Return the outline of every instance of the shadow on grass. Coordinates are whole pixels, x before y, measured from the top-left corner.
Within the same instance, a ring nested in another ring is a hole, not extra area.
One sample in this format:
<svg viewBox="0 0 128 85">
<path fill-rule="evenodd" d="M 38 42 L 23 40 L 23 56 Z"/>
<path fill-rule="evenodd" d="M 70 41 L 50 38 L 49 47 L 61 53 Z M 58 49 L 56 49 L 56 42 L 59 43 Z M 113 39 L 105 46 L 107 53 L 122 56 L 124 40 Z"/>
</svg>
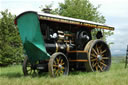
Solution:
<svg viewBox="0 0 128 85">
<path fill-rule="evenodd" d="M 32 78 L 41 77 L 48 77 L 48 75 L 49 77 L 48 72 L 45 72 L 40 74 L 36 74 L 25 76 L 21 73 L 17 73 L 11 72 L 10 73 L 6 73 L 0 74 L 0 78 L 1 77 L 14 78 L 29 77 L 34 77 Z"/>
<path fill-rule="evenodd" d="M 36 74 L 25 76 L 21 73 L 19 72 L 20 73 L 16 72 L 17 73 L 13 72 L 7 72 L 9 73 L 4 73 L 0 74 L 0 77 L 15 78 L 28 77 L 36 78 L 45 77 L 46 78 L 50 76 L 48 72 L 43 72 L 39 74 Z M 77 75 L 81 75 L 84 74 L 84 75 L 89 73 L 88 72 L 76 71 L 72 71 L 74 72 L 69 72 L 69 75 L 75 75 L 73 76 Z"/>
<path fill-rule="evenodd" d="M 11 72 L 13 73 L 6 73 L 0 74 L 0 77 L 5 77 L 12 78 L 16 78 L 23 77 L 23 74 L 19 73 L 15 73 Z"/>
<path fill-rule="evenodd" d="M 84 74 L 85 75 L 91 72 L 82 71 L 78 70 L 79 71 L 71 71 L 70 70 L 69 75 L 83 75 Z"/>
</svg>

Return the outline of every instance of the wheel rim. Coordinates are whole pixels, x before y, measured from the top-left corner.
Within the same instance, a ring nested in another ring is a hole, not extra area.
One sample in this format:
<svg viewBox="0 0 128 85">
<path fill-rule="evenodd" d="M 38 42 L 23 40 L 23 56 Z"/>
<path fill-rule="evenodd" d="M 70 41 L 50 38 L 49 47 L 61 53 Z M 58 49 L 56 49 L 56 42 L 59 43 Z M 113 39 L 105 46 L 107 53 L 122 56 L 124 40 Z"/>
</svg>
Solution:
<svg viewBox="0 0 128 85">
<path fill-rule="evenodd" d="M 90 49 L 89 58 L 90 56 L 89 60 L 91 68 L 93 71 L 101 71 L 102 72 L 108 70 L 110 66 L 111 62 L 111 56 L 109 48 L 105 42 L 101 41 L 97 42 L 95 42 Z"/>
<path fill-rule="evenodd" d="M 60 53 L 57 53 L 53 54 L 49 62 L 49 71 L 52 77 L 55 77 L 63 75 L 68 75 L 69 68 L 69 64 L 67 59 L 65 55 L 64 54 L 59 52 Z"/>
</svg>

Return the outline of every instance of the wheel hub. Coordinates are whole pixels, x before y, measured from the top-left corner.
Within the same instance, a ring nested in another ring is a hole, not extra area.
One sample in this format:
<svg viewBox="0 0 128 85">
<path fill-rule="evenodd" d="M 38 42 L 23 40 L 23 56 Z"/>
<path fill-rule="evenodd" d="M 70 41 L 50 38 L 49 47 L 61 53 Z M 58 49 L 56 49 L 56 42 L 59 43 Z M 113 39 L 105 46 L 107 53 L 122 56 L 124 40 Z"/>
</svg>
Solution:
<svg viewBox="0 0 128 85">
<path fill-rule="evenodd" d="M 62 65 L 59 64 L 58 67 L 61 68 L 62 68 Z"/>
<path fill-rule="evenodd" d="M 97 55 L 98 61 L 101 61 L 102 60 L 102 56 L 101 55 Z"/>
</svg>

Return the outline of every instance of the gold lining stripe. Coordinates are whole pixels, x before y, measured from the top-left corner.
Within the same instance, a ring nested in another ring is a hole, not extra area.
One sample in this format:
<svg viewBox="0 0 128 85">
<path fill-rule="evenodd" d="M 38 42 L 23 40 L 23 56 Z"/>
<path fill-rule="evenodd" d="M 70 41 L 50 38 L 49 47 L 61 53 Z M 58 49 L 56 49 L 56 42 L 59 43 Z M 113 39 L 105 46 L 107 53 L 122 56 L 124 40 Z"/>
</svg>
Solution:
<svg viewBox="0 0 128 85">
<path fill-rule="evenodd" d="M 86 51 L 66 51 L 69 53 L 77 53 L 75 52 L 84 53 L 89 53 Z"/>
<path fill-rule="evenodd" d="M 69 60 L 69 62 L 88 62 L 88 60 Z"/>
<path fill-rule="evenodd" d="M 97 25 L 93 24 L 85 23 L 86 24 L 75 21 L 68 20 L 62 19 L 60 19 L 49 17 L 40 16 L 39 19 L 47 20 L 51 21 L 62 22 L 63 23 L 74 24 L 78 25 L 85 26 L 93 28 L 97 28 L 110 30 L 114 30 L 114 27 L 110 27 Z"/>
</svg>

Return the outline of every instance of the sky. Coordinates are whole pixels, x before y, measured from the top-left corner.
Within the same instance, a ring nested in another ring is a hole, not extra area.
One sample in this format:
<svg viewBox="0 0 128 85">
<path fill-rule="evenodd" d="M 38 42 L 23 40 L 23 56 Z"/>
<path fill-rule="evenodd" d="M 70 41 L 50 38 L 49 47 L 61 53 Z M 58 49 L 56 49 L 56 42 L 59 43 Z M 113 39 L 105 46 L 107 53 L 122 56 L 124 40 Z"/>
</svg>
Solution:
<svg viewBox="0 0 128 85">
<path fill-rule="evenodd" d="M 115 27 L 114 33 L 115 34 L 107 38 L 107 43 L 111 42 L 115 42 L 113 43 L 115 44 L 111 45 L 111 51 L 112 55 L 118 55 L 122 54 L 125 55 L 126 53 L 126 48 L 128 44 L 128 0 L 88 0 L 95 6 L 101 5 L 101 6 L 98 10 L 104 17 L 105 15 L 106 21 L 106 23 L 104 24 L 110 25 Z M 25 11 L 31 10 L 32 11 L 40 11 L 41 4 L 43 6 L 44 6 L 51 3 L 53 4 L 53 8 L 54 8 L 58 7 L 58 3 L 60 2 L 64 2 L 64 0 L 0 0 L 0 11 L 2 11 L 6 9 L 8 9 L 12 14 L 16 14 L 17 15 Z"/>
</svg>

